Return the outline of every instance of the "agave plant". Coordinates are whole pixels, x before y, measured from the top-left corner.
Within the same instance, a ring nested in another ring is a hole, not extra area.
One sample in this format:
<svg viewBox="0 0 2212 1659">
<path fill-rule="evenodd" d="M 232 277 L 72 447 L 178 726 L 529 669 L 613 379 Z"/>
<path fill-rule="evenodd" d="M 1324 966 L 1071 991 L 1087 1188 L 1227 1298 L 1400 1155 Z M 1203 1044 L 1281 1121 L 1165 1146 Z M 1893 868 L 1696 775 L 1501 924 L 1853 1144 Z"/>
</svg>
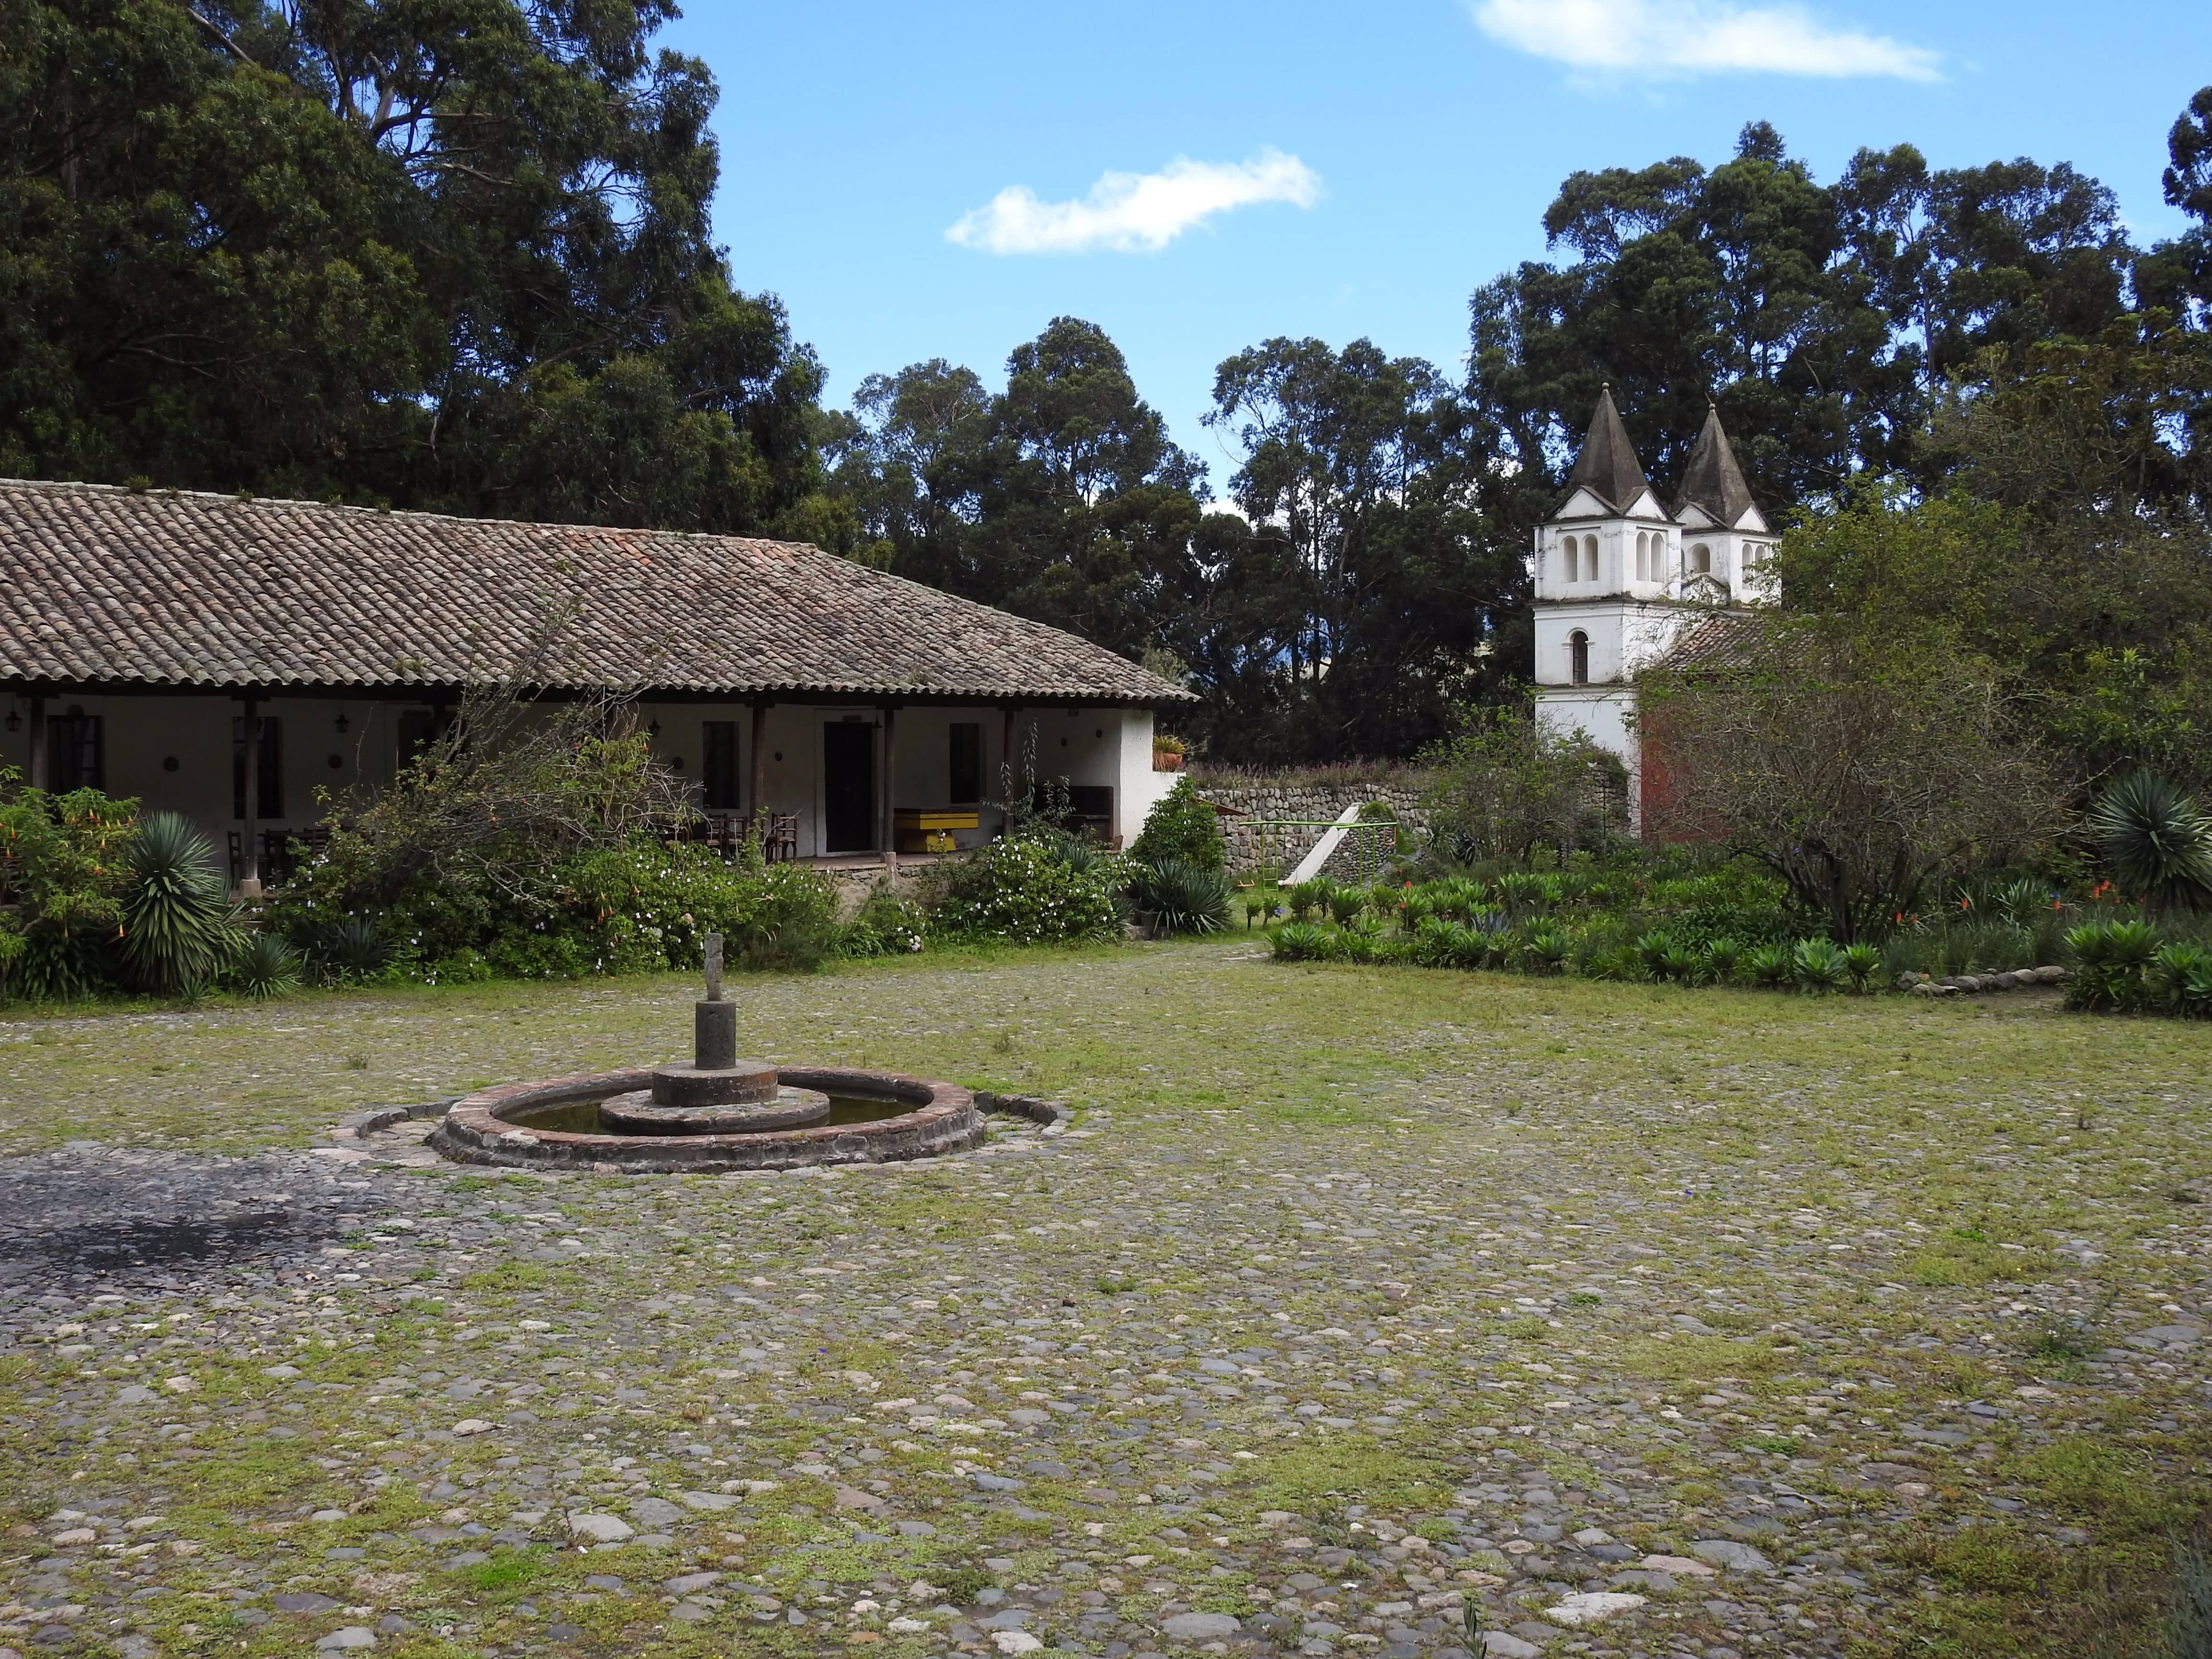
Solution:
<svg viewBox="0 0 2212 1659">
<path fill-rule="evenodd" d="M 1268 934 L 1272 954 L 1278 960 L 1291 962 L 1316 960 L 1323 957 L 1327 938 L 1322 930 L 1309 922 L 1293 921 L 1270 929 Z"/>
<path fill-rule="evenodd" d="M 1509 911 L 1516 915 L 1525 914 L 1539 907 L 1545 896 L 1546 888 L 1543 876 L 1531 872 L 1510 872 L 1497 878 L 1494 886 L 1498 900 Z"/>
<path fill-rule="evenodd" d="M 1711 939 L 1705 945 L 1703 953 L 1702 970 L 1705 977 L 1717 984 L 1727 984 L 1735 979 L 1743 960 L 1743 950 L 1735 939 L 1724 936 Z"/>
<path fill-rule="evenodd" d="M 1634 949 L 1645 972 L 1655 980 L 1669 977 L 1666 959 L 1676 945 L 1673 937 L 1662 930 L 1655 929 L 1646 933 L 1635 941 Z"/>
<path fill-rule="evenodd" d="M 1851 981 L 1850 969 L 1844 950 L 1826 938 L 1800 940 L 1792 953 L 1791 965 L 1792 977 L 1806 991 L 1818 994 L 1841 988 Z"/>
<path fill-rule="evenodd" d="M 1533 969 L 1542 973 L 1557 973 L 1571 952 L 1571 944 L 1565 933 L 1553 923 L 1540 922 L 1529 931 L 1522 952 Z"/>
<path fill-rule="evenodd" d="M 328 971 L 346 981 L 358 981 L 373 979 L 384 969 L 390 957 L 390 947 L 376 920 L 365 916 L 347 916 L 328 924 L 315 944 L 315 953 L 324 960 Z"/>
<path fill-rule="evenodd" d="M 210 983 L 236 955 L 243 941 L 206 837 L 180 814 L 161 811 L 140 821 L 126 855 L 135 887 L 125 906 L 120 953 L 130 977 L 138 987 L 161 995 L 190 995 Z"/>
<path fill-rule="evenodd" d="M 2192 1018 L 2212 1018 L 2212 949 L 2192 941 L 2179 941 L 2161 947 L 2148 965 L 2145 977 L 2153 999 L 2168 1012 Z"/>
<path fill-rule="evenodd" d="M 2069 1000 L 2074 1006 L 2092 1009 L 2128 1009 L 2139 1006 L 2145 997 L 2145 969 L 2159 953 L 2160 943 L 2155 931 L 2143 921 L 2087 922 L 2068 932 L 2064 942 L 2079 969 L 2069 988 Z"/>
<path fill-rule="evenodd" d="M 257 1000 L 265 1000 L 289 994 L 300 986 L 301 957 L 292 945 L 278 934 L 265 930 L 251 933 L 232 967 L 229 980 L 240 994 Z"/>
<path fill-rule="evenodd" d="M 1789 982 L 1793 975 L 1794 954 L 1790 945 L 1770 944 L 1754 948 L 1746 958 L 1745 966 L 1754 982 L 1764 987 L 1778 988 Z"/>
<path fill-rule="evenodd" d="M 1205 934 L 1224 930 L 1230 925 L 1228 879 L 1220 872 L 1180 858 L 1164 858 L 1139 869 L 1131 888 L 1134 908 L 1148 917 L 1155 932 L 1170 936 Z"/>
<path fill-rule="evenodd" d="M 1248 932 L 1251 929 L 1258 920 L 1269 915 L 1273 906 L 1273 894 L 1267 889 L 1256 887 L 1243 894 L 1241 903 L 1246 917 Z"/>
<path fill-rule="evenodd" d="M 1700 976 L 1704 963 L 1703 954 L 1690 945 L 1670 943 L 1661 955 L 1657 975 L 1686 985 L 1692 983 Z"/>
<path fill-rule="evenodd" d="M 1326 907 L 1332 919 L 1341 927 L 1349 927 L 1367 907 L 1367 895 L 1363 890 L 1332 884 L 1325 896 Z"/>
<path fill-rule="evenodd" d="M 2055 896 L 2044 883 L 2024 878 L 1993 891 L 1989 897 L 1988 907 L 2015 927 L 2032 927 L 2051 910 Z"/>
<path fill-rule="evenodd" d="M 1862 942 L 1844 947 L 1841 953 L 1854 990 L 1862 993 L 1866 992 L 1873 977 L 1881 969 L 1881 952 L 1874 945 Z"/>
<path fill-rule="evenodd" d="M 2088 830 L 2120 888 L 2159 909 L 2193 908 L 2212 902 L 2212 823 L 2192 799 L 2168 781 L 2139 771 L 2119 780 L 2107 791 L 2089 817 Z"/>
</svg>

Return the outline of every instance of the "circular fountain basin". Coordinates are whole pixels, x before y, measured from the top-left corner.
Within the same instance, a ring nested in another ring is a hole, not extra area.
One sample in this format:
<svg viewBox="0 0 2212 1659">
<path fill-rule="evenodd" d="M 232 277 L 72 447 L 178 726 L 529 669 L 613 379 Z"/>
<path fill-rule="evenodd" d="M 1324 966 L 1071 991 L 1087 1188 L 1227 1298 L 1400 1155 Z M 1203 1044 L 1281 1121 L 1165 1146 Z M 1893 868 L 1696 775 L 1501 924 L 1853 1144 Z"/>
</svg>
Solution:
<svg viewBox="0 0 2212 1659">
<path fill-rule="evenodd" d="M 618 1097 L 651 1093 L 658 1068 L 642 1067 L 504 1085 L 480 1091 L 455 1103 L 428 1139 L 432 1148 L 453 1161 L 508 1167 L 655 1172 L 782 1170 L 817 1165 L 888 1162 L 936 1156 L 979 1145 L 986 1133 L 972 1094 L 956 1085 L 884 1072 L 824 1067 L 779 1067 L 777 1107 L 785 1091 L 813 1092 L 827 1098 L 823 1120 L 800 1127 L 677 1134 L 608 1133 L 602 1114 Z M 676 1109 L 695 1120 L 697 1109 Z"/>
<path fill-rule="evenodd" d="M 758 1102 L 693 1106 L 664 1104 L 657 1089 L 616 1095 L 597 1103 L 598 1124 L 625 1134 L 695 1135 L 707 1133 L 749 1133 L 815 1125 L 830 1117 L 834 1107 L 830 1096 L 819 1091 L 772 1085 L 768 1097 Z"/>
</svg>

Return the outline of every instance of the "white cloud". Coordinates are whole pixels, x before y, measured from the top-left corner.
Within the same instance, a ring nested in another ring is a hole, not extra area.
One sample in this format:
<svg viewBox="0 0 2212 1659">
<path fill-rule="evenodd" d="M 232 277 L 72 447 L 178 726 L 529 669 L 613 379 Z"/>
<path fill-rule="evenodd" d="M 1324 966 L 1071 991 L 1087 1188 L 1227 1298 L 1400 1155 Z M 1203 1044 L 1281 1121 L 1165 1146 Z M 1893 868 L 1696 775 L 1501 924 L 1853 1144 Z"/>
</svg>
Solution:
<svg viewBox="0 0 2212 1659">
<path fill-rule="evenodd" d="M 1741 70 L 1826 77 L 1884 76 L 1921 81 L 1939 80 L 1936 56 L 1931 52 L 1885 37 L 1830 26 L 1796 4 L 1734 3 L 1734 0 L 1477 0 L 1473 13 L 1483 32 L 1509 46 L 1585 70 L 1616 75 L 1643 70 L 1676 76 Z"/>
<path fill-rule="evenodd" d="M 1108 171 L 1079 201 L 1042 202 L 1028 186 L 1012 185 L 951 226 L 945 234 L 956 244 L 995 253 L 1076 252 L 1098 249 L 1154 251 L 1222 211 L 1256 204 L 1284 202 L 1310 208 L 1320 194 L 1320 178 L 1297 157 L 1268 147 L 1243 163 L 1202 162 L 1180 156 L 1153 173 Z"/>
</svg>

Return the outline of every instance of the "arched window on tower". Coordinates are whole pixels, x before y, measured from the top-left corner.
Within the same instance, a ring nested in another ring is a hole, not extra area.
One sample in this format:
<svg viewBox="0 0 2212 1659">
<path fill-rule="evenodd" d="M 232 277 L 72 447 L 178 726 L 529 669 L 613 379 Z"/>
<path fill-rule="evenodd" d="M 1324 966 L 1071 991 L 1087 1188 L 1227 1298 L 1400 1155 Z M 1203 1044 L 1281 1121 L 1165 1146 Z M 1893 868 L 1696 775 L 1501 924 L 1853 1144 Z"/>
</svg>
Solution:
<svg viewBox="0 0 2212 1659">
<path fill-rule="evenodd" d="M 1577 540 L 1571 535 L 1563 538 L 1562 545 L 1564 558 L 1564 583 L 1572 584 L 1577 580 Z"/>
<path fill-rule="evenodd" d="M 1637 538 L 1637 559 L 1636 574 L 1638 580 L 1648 580 L 1651 537 L 1648 532 L 1638 532 Z"/>
<path fill-rule="evenodd" d="M 1589 684 L 1589 640 L 1586 632 L 1577 629 L 1571 633 L 1568 639 L 1571 683 L 1578 685 Z"/>
<path fill-rule="evenodd" d="M 1690 568 L 1692 574 L 1711 574 L 1711 553 L 1709 546 L 1705 544 L 1696 544 L 1691 550 Z"/>
</svg>

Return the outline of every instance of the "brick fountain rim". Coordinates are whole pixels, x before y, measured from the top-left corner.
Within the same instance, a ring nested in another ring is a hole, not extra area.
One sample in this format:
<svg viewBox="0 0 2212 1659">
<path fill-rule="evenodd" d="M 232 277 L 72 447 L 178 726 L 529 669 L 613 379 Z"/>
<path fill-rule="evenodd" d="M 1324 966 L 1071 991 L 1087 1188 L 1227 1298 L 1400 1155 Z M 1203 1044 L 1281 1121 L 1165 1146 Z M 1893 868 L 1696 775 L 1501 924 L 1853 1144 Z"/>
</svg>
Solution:
<svg viewBox="0 0 2212 1659">
<path fill-rule="evenodd" d="M 981 1144 L 987 1134 L 975 1095 L 955 1084 L 854 1067 L 778 1066 L 777 1084 L 836 1095 L 885 1098 L 912 1105 L 910 1112 L 868 1122 L 745 1133 L 672 1136 L 592 1134 L 529 1127 L 507 1121 L 513 1114 L 544 1107 L 576 1103 L 652 1087 L 653 1069 L 640 1067 L 495 1086 L 455 1100 L 428 1140 L 433 1148 L 449 1161 L 500 1167 L 659 1172 L 775 1170 L 913 1159 L 963 1151 Z"/>
</svg>

